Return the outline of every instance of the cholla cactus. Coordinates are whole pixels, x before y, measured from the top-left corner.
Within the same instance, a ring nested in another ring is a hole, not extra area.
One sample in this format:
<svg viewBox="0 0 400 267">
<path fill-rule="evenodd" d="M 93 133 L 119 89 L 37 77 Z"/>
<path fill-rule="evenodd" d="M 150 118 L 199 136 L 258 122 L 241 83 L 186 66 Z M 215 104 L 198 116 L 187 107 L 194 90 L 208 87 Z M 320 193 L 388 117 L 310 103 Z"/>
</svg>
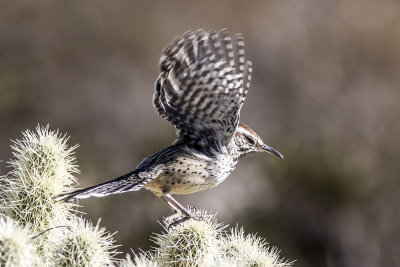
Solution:
<svg viewBox="0 0 400 267">
<path fill-rule="evenodd" d="M 19 226 L 9 218 L 4 217 L 0 217 L 0 266 L 4 267 L 21 266 L 33 266 L 38 263 L 38 258 L 36 254 L 36 250 L 33 244 L 31 239 L 31 235 L 24 229 Z"/>
<path fill-rule="evenodd" d="M 279 258 L 279 251 L 275 248 L 268 247 L 265 240 L 255 235 L 245 235 L 243 229 L 237 227 L 232 229 L 229 235 L 222 239 L 221 248 L 225 257 L 224 262 L 235 262 L 237 266 L 283 267 L 292 265 L 293 264 Z"/>
<path fill-rule="evenodd" d="M 156 258 L 162 265 L 181 266 L 203 266 L 205 262 L 212 262 L 219 257 L 219 244 L 218 235 L 221 231 L 221 225 L 216 222 L 215 216 L 211 216 L 202 211 L 198 211 L 197 216 L 202 218 L 202 220 L 194 220 L 192 219 L 172 228 L 168 231 L 162 234 L 157 234 L 153 239 L 158 248 L 156 251 Z"/>
<path fill-rule="evenodd" d="M 89 222 L 81 218 L 77 218 L 71 221 L 69 229 L 69 233 L 66 234 L 59 244 L 58 251 L 55 261 L 57 266 L 86 266 L 111 266 L 115 261 L 114 257 L 117 253 L 115 249 L 117 247 L 114 243 L 112 236 L 103 228 L 99 226 L 99 222 L 94 226 Z"/>
<path fill-rule="evenodd" d="M 113 263 L 115 253 L 112 237 L 98 224 L 94 226 L 90 223 L 76 216 L 74 211 L 77 204 L 60 202 L 53 197 L 73 190 L 76 183 L 73 173 L 78 172 L 73 153 L 76 146 L 68 147 L 66 143 L 68 139 L 57 131 L 50 131 L 48 127 L 43 128 L 38 126 L 35 132 L 29 131 L 23 132 L 23 139 L 15 141 L 12 146 L 14 158 L 10 162 L 11 171 L 6 175 L 1 177 L 1 184 L 4 189 L 0 191 L 0 217 L 8 216 L 14 221 L 15 229 L 19 229 L 17 225 L 23 228 L 28 228 L 32 237 L 27 243 L 27 237 L 24 242 L 35 246 L 36 250 L 42 261 L 41 266 L 109 266 Z M 23 264 L 19 262 L 11 266 L 33 266 L 33 264 Z M 24 256 L 27 262 L 30 258 Z M 31 250 L 27 247 L 27 253 Z M 10 261 L 8 256 L 5 260 Z"/>
<path fill-rule="evenodd" d="M 78 172 L 73 154 L 74 150 L 77 146 L 68 148 L 66 144 L 68 138 L 56 131 L 49 131 L 48 126 L 44 128 L 38 126 L 35 133 L 28 130 L 23 133 L 23 139 L 15 141 L 12 146 L 14 158 L 9 163 L 12 170 L 3 178 L 5 191 L 1 195 L 4 214 L 13 219 L 23 226 L 29 225 L 37 234 L 55 225 L 65 224 L 66 220 L 72 216 L 70 211 L 76 204 L 66 203 L 60 203 L 53 199 L 54 196 L 69 191 L 76 182 L 73 173 Z"/>
<path fill-rule="evenodd" d="M 155 261 L 161 266 L 249 266 L 272 267 L 288 267 L 293 264 L 284 261 L 279 258 L 278 250 L 268 248 L 264 240 L 253 235 L 249 235 L 245 236 L 242 229 L 234 228 L 228 234 L 224 230 L 227 226 L 217 223 L 215 216 L 208 215 L 205 211 L 201 211 L 196 213 L 203 220 L 189 220 L 169 230 L 162 234 L 155 234 L 154 241 L 157 246 L 153 250 L 152 256 L 137 257 L 140 259 Z"/>
<path fill-rule="evenodd" d="M 121 267 L 159 267 L 158 263 L 152 259 L 152 256 L 148 253 L 137 256 L 136 254 L 133 260 L 132 260 L 129 254 L 125 257 L 127 258 L 119 262 L 118 266 Z"/>
</svg>

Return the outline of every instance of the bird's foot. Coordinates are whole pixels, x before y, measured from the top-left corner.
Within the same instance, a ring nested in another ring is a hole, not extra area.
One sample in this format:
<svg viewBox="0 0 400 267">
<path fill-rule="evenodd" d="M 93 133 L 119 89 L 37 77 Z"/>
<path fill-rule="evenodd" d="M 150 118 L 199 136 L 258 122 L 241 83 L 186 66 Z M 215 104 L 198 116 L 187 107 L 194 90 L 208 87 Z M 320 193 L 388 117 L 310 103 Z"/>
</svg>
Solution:
<svg viewBox="0 0 400 267">
<path fill-rule="evenodd" d="M 174 227 L 175 227 L 184 222 L 192 218 L 192 217 L 190 214 L 176 213 L 172 215 L 164 218 L 163 221 L 164 226 L 169 230 Z"/>
<path fill-rule="evenodd" d="M 174 214 L 168 217 L 164 218 L 163 222 L 165 227 L 169 230 L 174 227 L 175 227 L 188 220 L 192 219 L 198 221 L 208 221 L 213 218 L 213 216 L 208 214 L 204 211 L 188 205 L 187 209 L 188 213 L 187 214 L 179 212 L 177 212 Z"/>
<path fill-rule="evenodd" d="M 183 216 L 185 217 L 181 217 L 181 218 L 170 223 L 167 227 L 168 231 L 169 230 L 174 227 L 175 227 L 184 222 L 190 219 L 192 219 L 192 217 L 190 216 Z"/>
</svg>

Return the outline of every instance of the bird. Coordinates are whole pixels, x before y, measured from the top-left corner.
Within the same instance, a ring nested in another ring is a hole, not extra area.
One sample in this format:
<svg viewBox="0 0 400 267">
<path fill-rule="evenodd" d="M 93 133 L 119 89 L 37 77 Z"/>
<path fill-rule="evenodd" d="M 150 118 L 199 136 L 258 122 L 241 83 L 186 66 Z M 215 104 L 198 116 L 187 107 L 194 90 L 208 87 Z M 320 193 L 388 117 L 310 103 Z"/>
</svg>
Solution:
<svg viewBox="0 0 400 267">
<path fill-rule="evenodd" d="M 179 222 L 196 217 L 190 210 L 174 199 L 172 195 L 190 194 L 217 186 L 234 170 L 242 157 L 252 152 L 267 152 L 281 158 L 282 154 L 264 143 L 258 134 L 245 124 L 239 122 L 240 112 L 250 85 L 252 70 L 252 61 L 245 60 L 244 39 L 242 34 L 231 35 L 227 29 L 205 31 L 203 28 L 195 31 L 188 31 L 172 40 L 164 49 L 159 61 L 160 73 L 155 83 L 155 91 L 153 97 L 153 104 L 159 115 L 170 122 L 176 128 L 177 138 L 172 145 L 153 154 L 141 161 L 135 169 L 128 173 L 110 181 L 61 195 L 62 201 L 69 202 L 91 197 L 100 197 L 132 191 L 137 191 L 143 188 L 149 190 L 164 202 L 177 214 L 181 215 Z"/>
</svg>

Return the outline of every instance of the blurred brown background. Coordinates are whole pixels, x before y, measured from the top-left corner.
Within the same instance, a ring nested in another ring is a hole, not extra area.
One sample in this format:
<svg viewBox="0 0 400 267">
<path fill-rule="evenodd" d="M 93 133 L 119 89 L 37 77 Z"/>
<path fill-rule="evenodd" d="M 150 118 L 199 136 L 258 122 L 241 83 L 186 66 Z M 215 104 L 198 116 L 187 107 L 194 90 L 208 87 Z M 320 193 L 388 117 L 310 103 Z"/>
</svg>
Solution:
<svg viewBox="0 0 400 267">
<path fill-rule="evenodd" d="M 72 135 L 69 144 L 81 144 L 76 153 L 81 172 L 78 178 L 81 186 L 88 186 L 123 174 L 133 169 L 142 158 L 170 144 L 175 138 L 174 128 L 158 116 L 152 105 L 153 84 L 158 74 L 158 60 L 164 46 L 174 37 L 189 29 L 217 29 L 225 27 L 244 34 L 248 58 L 253 61 L 254 73 L 250 92 L 242 110 L 241 120 L 258 132 L 265 142 L 285 154 L 285 161 L 266 154 L 254 154 L 243 159 L 234 173 L 217 188 L 177 198 L 184 203 L 218 212 L 218 220 L 243 226 L 246 232 L 257 233 L 282 250 L 282 257 L 297 259 L 296 266 L 400 266 L 400 184 L 399 180 L 400 136 L 400 1 L 306 1 L 143 1 L 121 0 L 76 1 L 22 1 L 0 0 L 0 160 L 1 173 L 7 172 L 5 161 L 11 157 L 10 139 L 20 138 L 22 130 L 33 129 L 39 123 Z M 110 232 L 118 231 L 116 238 L 123 251 L 148 249 L 151 243 L 148 239 L 152 232 L 161 232 L 161 226 L 156 222 L 170 213 L 169 209 L 149 192 L 144 191 L 81 201 L 82 209 L 93 222 L 100 218 Z"/>
</svg>

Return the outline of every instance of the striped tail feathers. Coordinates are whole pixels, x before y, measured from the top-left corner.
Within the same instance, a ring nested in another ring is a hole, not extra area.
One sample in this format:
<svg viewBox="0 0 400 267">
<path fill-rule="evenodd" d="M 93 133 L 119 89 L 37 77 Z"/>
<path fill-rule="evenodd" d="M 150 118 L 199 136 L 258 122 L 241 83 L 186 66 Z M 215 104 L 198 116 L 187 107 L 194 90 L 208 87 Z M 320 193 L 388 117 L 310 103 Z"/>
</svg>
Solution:
<svg viewBox="0 0 400 267">
<path fill-rule="evenodd" d="M 65 202 L 71 202 L 86 198 L 93 197 L 103 197 L 112 194 L 117 194 L 126 192 L 131 191 L 137 191 L 141 189 L 145 184 L 152 180 L 154 176 L 150 173 L 144 172 L 139 172 L 135 170 L 131 172 L 115 179 L 110 181 L 86 188 L 78 190 L 64 194 L 59 195 L 55 197 L 57 200 Z"/>
</svg>

